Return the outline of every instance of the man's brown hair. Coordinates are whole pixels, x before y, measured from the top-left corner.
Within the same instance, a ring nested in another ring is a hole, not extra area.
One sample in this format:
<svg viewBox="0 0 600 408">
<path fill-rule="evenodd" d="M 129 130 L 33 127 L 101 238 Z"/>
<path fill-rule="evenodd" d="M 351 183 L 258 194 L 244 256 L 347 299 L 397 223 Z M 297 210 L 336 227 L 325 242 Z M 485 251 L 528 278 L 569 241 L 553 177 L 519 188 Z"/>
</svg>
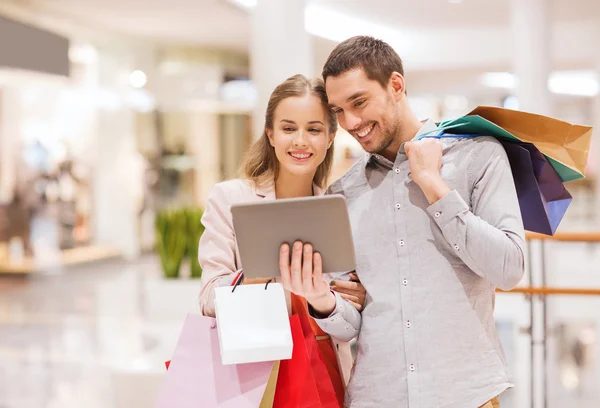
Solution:
<svg viewBox="0 0 600 408">
<path fill-rule="evenodd" d="M 322 74 L 323 79 L 326 83 L 328 77 L 335 77 L 355 69 L 362 69 L 368 78 L 376 81 L 380 83 L 382 87 L 386 87 L 393 72 L 397 72 L 404 76 L 403 62 L 399 56 L 390 45 L 383 41 L 369 36 L 355 36 L 344 41 L 337 45 L 328 58 L 324 66 Z"/>
</svg>

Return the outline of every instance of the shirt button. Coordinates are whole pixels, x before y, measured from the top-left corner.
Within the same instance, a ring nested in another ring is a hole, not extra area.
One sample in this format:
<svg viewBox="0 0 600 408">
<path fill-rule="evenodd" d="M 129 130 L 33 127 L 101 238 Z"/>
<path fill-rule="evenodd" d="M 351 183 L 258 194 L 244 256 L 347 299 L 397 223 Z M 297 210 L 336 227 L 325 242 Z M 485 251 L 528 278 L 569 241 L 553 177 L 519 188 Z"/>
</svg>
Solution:
<svg viewBox="0 0 600 408">
<path fill-rule="evenodd" d="M 415 367 L 412 363 L 409 367 L 410 371 L 415 371 Z"/>
<path fill-rule="evenodd" d="M 332 322 L 336 322 L 337 321 L 337 317 L 333 317 L 329 320 Z"/>
<path fill-rule="evenodd" d="M 407 279 L 404 279 L 403 281 L 403 285 L 406 286 L 407 286 L 408 282 Z"/>
<path fill-rule="evenodd" d="M 400 169 L 399 168 L 395 168 L 395 173 L 398 174 L 400 173 Z"/>
<path fill-rule="evenodd" d="M 412 326 L 410 321 L 408 321 L 407 320 L 406 325 L 407 328 L 411 328 L 411 326 Z"/>
<path fill-rule="evenodd" d="M 401 207 L 401 205 L 402 204 L 398 203 L 395 205 L 396 209 L 400 209 Z"/>
<path fill-rule="evenodd" d="M 345 326 L 345 330 L 349 330 L 350 328 L 350 326 Z"/>
<path fill-rule="evenodd" d="M 439 218 L 441 215 L 441 213 L 439 212 L 437 212 L 434 214 L 436 218 Z"/>
<path fill-rule="evenodd" d="M 458 245 L 454 245 L 454 249 L 457 251 L 459 251 L 459 249 L 460 249 Z"/>
<path fill-rule="evenodd" d="M 400 246 L 404 246 L 405 244 L 403 240 L 402 239 L 399 243 Z"/>
</svg>

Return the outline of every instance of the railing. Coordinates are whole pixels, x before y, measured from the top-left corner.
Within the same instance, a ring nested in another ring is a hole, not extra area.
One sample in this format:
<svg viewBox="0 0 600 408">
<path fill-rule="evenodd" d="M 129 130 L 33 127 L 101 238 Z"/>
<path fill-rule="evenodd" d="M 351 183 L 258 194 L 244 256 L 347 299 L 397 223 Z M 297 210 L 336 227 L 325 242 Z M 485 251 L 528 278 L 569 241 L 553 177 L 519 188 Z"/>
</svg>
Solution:
<svg viewBox="0 0 600 408">
<path fill-rule="evenodd" d="M 548 287 L 546 283 L 547 278 L 547 274 L 545 262 L 545 242 L 552 241 L 578 243 L 600 243 L 600 232 L 566 232 L 556 233 L 552 236 L 527 232 L 526 234 L 529 264 L 529 278 L 530 286 L 524 287 L 518 287 L 508 291 L 496 290 L 501 293 L 523 294 L 528 296 L 530 304 L 530 326 L 525 330 L 531 337 L 531 407 L 534 408 L 535 404 L 534 400 L 535 396 L 535 379 L 536 377 L 534 348 L 536 344 L 534 336 L 534 323 L 535 321 L 533 297 L 539 297 L 542 303 L 542 317 L 543 323 L 541 344 L 543 348 L 543 357 L 542 361 L 543 369 L 543 407 L 547 408 L 548 404 L 548 360 L 547 337 L 548 329 L 547 296 L 560 295 L 589 296 L 600 296 L 600 289 L 586 288 L 568 288 Z M 540 241 L 540 250 L 541 280 L 537 286 L 533 280 L 532 265 L 531 241 Z"/>
</svg>

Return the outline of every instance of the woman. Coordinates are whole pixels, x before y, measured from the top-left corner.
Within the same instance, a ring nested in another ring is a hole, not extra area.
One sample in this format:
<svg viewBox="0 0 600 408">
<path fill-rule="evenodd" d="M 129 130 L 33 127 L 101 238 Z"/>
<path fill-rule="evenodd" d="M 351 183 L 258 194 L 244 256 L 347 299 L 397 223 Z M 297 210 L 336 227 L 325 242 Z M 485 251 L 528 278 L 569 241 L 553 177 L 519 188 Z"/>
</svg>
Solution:
<svg viewBox="0 0 600 408">
<path fill-rule="evenodd" d="M 203 270 L 201 282 L 200 304 L 203 315 L 214 316 L 214 287 L 231 285 L 241 271 L 230 209 L 233 204 L 260 200 L 322 195 L 331 168 L 333 157 L 333 141 L 337 128 L 336 115 L 330 111 L 323 82 L 319 80 L 308 81 L 303 75 L 295 75 L 281 84 L 273 91 L 268 104 L 263 136 L 249 149 L 241 168 L 242 178 L 228 181 L 215 185 L 210 193 L 202 221 L 206 229 L 201 238 L 198 257 Z M 347 381 L 352 364 L 352 359 L 349 344 L 333 341 L 310 319 L 323 360 L 327 366 L 341 406 L 343 402 L 344 385 Z M 334 282 L 331 287 L 361 310 L 364 302 L 365 291 L 354 274 L 350 276 L 355 282 Z M 306 313 L 307 308 L 305 299 L 291 294 L 291 304 L 293 313 Z"/>
</svg>

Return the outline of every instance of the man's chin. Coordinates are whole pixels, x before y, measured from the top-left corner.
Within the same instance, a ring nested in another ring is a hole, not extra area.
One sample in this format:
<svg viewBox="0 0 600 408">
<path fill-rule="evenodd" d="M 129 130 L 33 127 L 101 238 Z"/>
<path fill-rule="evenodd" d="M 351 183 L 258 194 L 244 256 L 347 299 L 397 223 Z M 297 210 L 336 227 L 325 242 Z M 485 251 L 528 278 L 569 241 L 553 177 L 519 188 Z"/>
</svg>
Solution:
<svg viewBox="0 0 600 408">
<path fill-rule="evenodd" d="M 371 139 L 370 141 L 369 141 L 365 143 L 360 143 L 363 149 L 364 150 L 369 153 L 374 154 L 379 154 L 383 149 L 379 146 L 375 144 Z"/>
</svg>

